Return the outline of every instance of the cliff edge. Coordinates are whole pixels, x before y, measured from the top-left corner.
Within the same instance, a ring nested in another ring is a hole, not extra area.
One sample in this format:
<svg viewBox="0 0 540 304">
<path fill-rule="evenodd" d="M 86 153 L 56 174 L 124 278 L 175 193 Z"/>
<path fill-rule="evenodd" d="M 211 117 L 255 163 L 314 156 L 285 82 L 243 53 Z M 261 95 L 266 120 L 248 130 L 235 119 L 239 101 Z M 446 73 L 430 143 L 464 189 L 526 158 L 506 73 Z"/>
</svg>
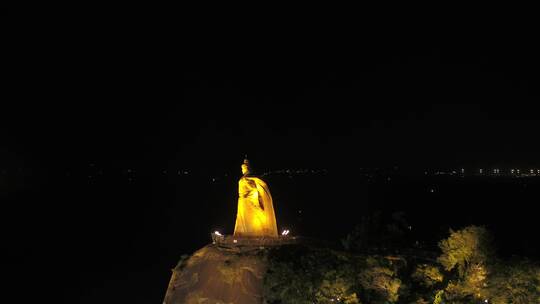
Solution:
<svg viewBox="0 0 540 304">
<path fill-rule="evenodd" d="M 265 249 L 261 247 L 249 248 L 231 248 L 221 247 L 215 244 L 211 244 L 202 248 L 186 259 L 182 259 L 174 269 L 165 297 L 164 304 L 248 304 L 262 303 L 263 279 L 267 264 Z"/>
</svg>

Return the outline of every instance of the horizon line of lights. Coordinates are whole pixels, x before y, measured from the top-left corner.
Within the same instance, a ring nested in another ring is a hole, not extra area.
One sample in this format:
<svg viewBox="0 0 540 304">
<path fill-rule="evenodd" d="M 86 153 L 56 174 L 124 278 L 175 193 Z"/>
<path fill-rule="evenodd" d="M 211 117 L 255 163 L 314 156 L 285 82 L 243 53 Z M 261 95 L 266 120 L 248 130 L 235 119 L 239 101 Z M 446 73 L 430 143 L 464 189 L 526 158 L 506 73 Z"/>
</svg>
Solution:
<svg viewBox="0 0 540 304">
<path fill-rule="evenodd" d="M 490 170 L 486 170 L 483 168 L 477 168 L 475 169 L 471 169 L 472 172 L 476 172 L 481 174 L 490 172 L 494 174 L 504 174 L 505 172 L 509 172 L 512 174 L 522 174 L 522 169 L 514 168 L 503 170 L 499 168 L 493 168 Z M 441 170 L 433 172 L 436 174 L 445 174 L 449 173 L 456 174 L 457 172 L 456 170 L 448 171 Z M 528 171 L 529 174 L 540 174 L 540 169 L 528 169 L 523 170 L 524 171 Z M 466 173 L 466 169 L 462 168 L 459 169 L 460 173 L 462 174 Z M 426 173 L 429 171 L 425 171 Z"/>
<path fill-rule="evenodd" d="M 519 175 L 540 176 L 540 168 L 526 168 L 526 169 L 514 167 L 515 168 L 478 168 L 466 169 L 462 167 L 457 169 L 438 170 L 434 169 L 424 169 L 424 175 L 433 174 L 438 175 L 455 174 L 469 174 L 492 175 Z M 289 175 L 289 178 L 296 174 L 325 174 L 330 171 L 326 169 L 282 169 L 263 173 L 259 176 L 266 176 L 282 174 Z M 90 179 L 101 176 L 105 174 L 104 170 L 100 167 L 99 171 L 89 174 L 89 172 L 65 171 L 66 176 L 75 176 L 84 175 Z M 174 173 L 180 176 L 197 176 L 203 178 L 205 176 L 199 176 L 197 172 L 186 170 L 162 170 L 161 172 L 164 174 Z M 122 169 L 121 168 L 120 173 L 126 176 L 130 181 L 137 177 L 136 170 L 132 168 Z M 223 173 L 225 174 L 207 177 L 210 181 L 215 182 L 233 176 L 228 173 Z M 4 169 L 0 169 L 0 174 L 4 175 L 9 173 L 20 172 L 22 168 L 11 170 Z M 359 168 L 360 171 L 371 170 L 366 168 Z M 113 169 L 111 170 L 105 170 L 109 172 L 114 171 L 118 172 L 119 171 Z M 371 169 L 376 170 L 376 168 Z"/>
</svg>

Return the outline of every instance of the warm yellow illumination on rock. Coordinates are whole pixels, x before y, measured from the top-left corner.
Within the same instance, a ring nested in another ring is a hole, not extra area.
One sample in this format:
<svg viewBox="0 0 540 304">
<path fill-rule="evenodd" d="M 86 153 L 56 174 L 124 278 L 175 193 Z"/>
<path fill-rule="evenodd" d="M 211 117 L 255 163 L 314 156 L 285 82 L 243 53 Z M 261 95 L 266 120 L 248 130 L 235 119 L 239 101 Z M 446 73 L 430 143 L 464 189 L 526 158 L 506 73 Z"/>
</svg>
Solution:
<svg viewBox="0 0 540 304">
<path fill-rule="evenodd" d="M 267 185 L 264 181 L 259 178 L 250 175 L 249 161 L 246 158 L 241 166 L 243 175 L 239 182 L 239 189 L 238 208 L 234 236 L 245 237 L 278 237 L 278 233 L 276 221 L 271 194 Z"/>
</svg>

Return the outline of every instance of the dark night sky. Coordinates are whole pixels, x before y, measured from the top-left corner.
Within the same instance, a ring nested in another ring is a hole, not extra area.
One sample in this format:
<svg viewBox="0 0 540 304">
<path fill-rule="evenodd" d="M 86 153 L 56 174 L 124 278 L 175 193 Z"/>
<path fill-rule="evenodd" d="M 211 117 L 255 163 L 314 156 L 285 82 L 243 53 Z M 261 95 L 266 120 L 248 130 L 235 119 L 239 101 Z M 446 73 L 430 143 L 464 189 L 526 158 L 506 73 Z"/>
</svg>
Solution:
<svg viewBox="0 0 540 304">
<path fill-rule="evenodd" d="M 538 100 L 537 49 L 523 31 L 520 36 L 509 29 L 486 31 L 482 28 L 457 33 L 448 31 L 415 33 L 396 30 L 384 35 L 366 28 L 355 34 L 348 32 L 314 34 L 292 31 L 287 35 L 273 35 L 269 32 L 240 32 L 229 36 L 217 27 L 203 35 L 194 32 L 172 39 L 173 32 L 164 22 L 147 27 L 142 23 L 100 24 L 79 22 L 63 20 L 49 22 L 40 27 L 27 26 L 21 35 L 13 35 L 7 87 L 13 90 L 12 111 L 3 111 L 8 143 L 25 154 L 36 150 L 37 157 L 58 158 L 61 162 L 96 157 L 110 158 L 111 151 L 122 159 L 139 153 L 154 160 L 165 152 L 190 162 L 196 157 L 216 160 L 211 166 L 218 166 L 234 155 L 266 153 L 279 164 L 330 162 L 337 155 L 362 164 L 398 162 L 452 165 L 457 162 L 534 162 L 539 150 L 533 139 L 539 124 L 534 101 Z M 268 138 L 271 143 L 262 151 L 254 132 Z M 323 150 L 325 156 L 306 157 L 306 151 Z M 7 24 L 12 28 L 23 25 L 19 22 Z M 220 147 L 226 142 L 227 153 Z"/>
<path fill-rule="evenodd" d="M 56 270 L 66 288 L 61 297 L 78 298 L 81 303 L 105 303 L 101 297 L 108 296 L 111 302 L 121 299 L 119 292 L 151 285 L 153 299 L 166 288 L 168 270 L 182 253 L 188 253 L 205 244 L 208 231 L 215 226 L 216 210 L 204 219 L 202 209 L 213 209 L 217 201 L 233 200 L 239 163 L 246 152 L 261 171 L 288 168 L 326 168 L 353 179 L 359 167 L 398 167 L 416 170 L 441 167 L 540 166 L 538 92 L 538 50 L 526 33 L 481 28 L 459 33 L 436 31 L 413 35 L 401 28 L 386 33 L 364 26 L 350 32 L 294 30 L 283 36 L 269 30 L 252 32 L 212 28 L 208 31 L 175 31 L 166 21 L 152 24 L 122 22 L 111 24 L 54 19 L 37 24 L 20 21 L 6 22 L 3 99 L 0 115 L 0 169 L 6 172 L 2 178 L 3 227 L 8 243 L 4 243 L 17 289 L 38 260 L 46 270 Z M 235 176 L 218 191 L 198 180 L 186 182 L 160 177 L 162 170 L 195 172 L 200 180 L 226 173 Z M 104 176 L 96 183 L 91 180 L 102 170 Z M 204 193 L 202 201 L 197 201 L 197 193 Z M 225 192 L 232 198 L 219 197 Z"/>
</svg>

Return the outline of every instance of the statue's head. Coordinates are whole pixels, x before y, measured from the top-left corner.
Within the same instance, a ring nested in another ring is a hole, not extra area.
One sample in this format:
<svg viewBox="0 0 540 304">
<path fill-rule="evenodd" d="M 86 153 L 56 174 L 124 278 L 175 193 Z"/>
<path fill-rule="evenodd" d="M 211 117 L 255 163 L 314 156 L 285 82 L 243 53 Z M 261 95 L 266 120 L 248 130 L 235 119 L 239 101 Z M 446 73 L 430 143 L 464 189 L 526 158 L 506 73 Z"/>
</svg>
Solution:
<svg viewBox="0 0 540 304">
<path fill-rule="evenodd" d="M 243 164 L 241 166 L 242 174 L 245 175 L 249 174 L 250 173 L 250 169 L 249 160 L 246 158 L 245 157 Z"/>
</svg>

